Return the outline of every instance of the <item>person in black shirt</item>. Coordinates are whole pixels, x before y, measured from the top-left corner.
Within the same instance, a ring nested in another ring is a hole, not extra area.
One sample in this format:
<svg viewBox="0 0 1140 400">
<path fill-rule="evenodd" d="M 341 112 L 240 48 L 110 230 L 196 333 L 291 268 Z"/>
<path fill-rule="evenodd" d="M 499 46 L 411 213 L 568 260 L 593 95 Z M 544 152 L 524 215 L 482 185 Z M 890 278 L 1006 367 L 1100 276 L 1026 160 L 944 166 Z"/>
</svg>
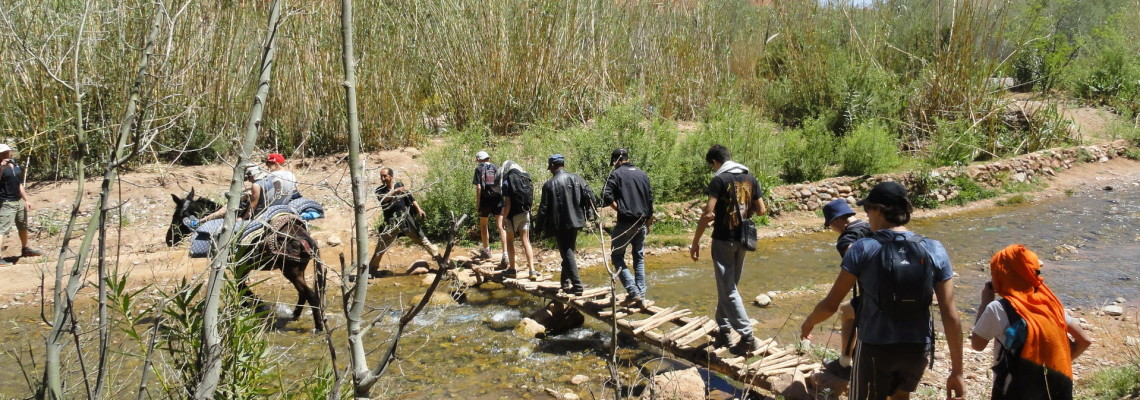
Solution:
<svg viewBox="0 0 1140 400">
<path fill-rule="evenodd" d="M 836 243 L 836 249 L 841 257 L 845 254 L 850 245 L 859 239 L 871 236 L 872 232 L 869 223 L 856 218 L 856 214 L 844 199 L 836 199 L 825 205 L 823 209 L 824 217 L 824 226 L 839 234 Z M 850 343 L 854 340 L 855 321 L 854 300 L 840 305 L 841 337 L 841 349 L 839 358 L 825 363 L 825 371 L 845 379 L 849 379 L 852 361 L 850 351 Z"/>
<path fill-rule="evenodd" d="M 379 229 L 379 236 L 375 250 L 369 262 L 369 276 L 374 277 L 380 276 L 380 261 L 384 254 L 398 237 L 407 236 L 416 244 L 423 248 L 435 259 L 440 257 L 438 250 L 427 238 L 418 223 L 424 216 L 424 212 L 413 196 L 401 182 L 394 182 L 394 170 L 386 167 L 380 170 L 381 185 L 374 189 L 384 214 L 384 222 Z M 415 216 L 410 214 L 414 208 Z"/>
<path fill-rule="evenodd" d="M 31 209 L 31 205 L 27 200 L 27 196 L 24 186 L 22 170 L 11 157 L 13 149 L 5 144 L 0 144 L 0 249 L 3 249 L 2 243 L 5 236 L 15 225 L 22 246 L 20 257 L 28 257 L 41 256 L 42 252 L 28 246 L 27 216 Z M 9 266 L 13 263 L 0 257 L 0 266 Z"/>
<path fill-rule="evenodd" d="M 500 213 L 503 206 L 503 196 L 496 186 L 501 185 L 501 177 L 498 175 L 506 171 L 499 171 L 491 161 L 491 157 L 486 151 L 479 151 L 476 155 L 476 161 L 479 165 L 475 168 L 472 182 L 475 188 L 476 208 L 479 221 L 481 239 L 483 246 L 479 253 L 479 258 L 490 259 L 490 241 L 489 224 L 493 218 L 501 239 L 506 237 Z M 499 267 L 505 268 L 508 260 L 506 246 L 505 245 Z"/>
<path fill-rule="evenodd" d="M 762 189 L 747 167 L 730 160 L 729 150 L 722 145 L 713 145 L 706 154 L 706 163 L 716 173 L 705 191 L 709 198 L 696 228 L 690 249 L 691 259 L 699 261 L 700 240 L 710 221 L 713 227 L 711 251 L 718 294 L 718 302 L 714 318 L 720 328 L 715 336 L 714 347 L 725 347 L 729 345 L 731 331 L 735 329 L 742 337 L 730 350 L 735 354 L 742 355 L 759 349 L 760 344 L 753 335 L 753 329 L 737 287 L 742 271 L 746 250 L 740 242 L 743 220 L 754 214 L 766 214 L 765 205 L 761 197 Z"/>
<path fill-rule="evenodd" d="M 629 294 L 626 301 L 638 307 L 645 307 L 646 284 L 643 246 L 653 215 L 653 196 L 649 177 L 646 173 L 629 162 L 629 153 L 625 148 L 618 148 L 611 153 L 611 164 L 614 168 L 607 180 L 602 192 L 602 202 L 617 211 L 617 221 L 611 233 L 612 245 L 611 260 L 623 285 Z M 625 251 L 631 247 L 634 269 L 632 275 L 625 262 Z"/>
<path fill-rule="evenodd" d="M 564 171 L 565 158 L 560 154 L 554 154 L 548 160 L 548 169 L 552 174 L 552 178 L 543 185 L 540 205 L 535 221 L 535 233 L 540 236 L 543 231 L 554 233 L 562 260 L 560 280 L 563 292 L 579 296 L 585 290 L 580 280 L 575 257 L 577 233 L 585 226 L 587 218 L 594 218 L 595 196 L 584 179 L 577 175 Z"/>
<path fill-rule="evenodd" d="M 506 233 L 504 242 L 508 255 L 505 259 L 509 259 L 508 273 L 513 273 L 520 279 L 527 276 L 532 280 L 540 279 L 534 268 L 534 259 L 533 250 L 530 239 L 530 209 L 533 198 L 527 197 L 534 191 L 529 174 L 518 164 L 509 160 L 504 162 L 501 173 L 502 200 L 503 206 L 501 211 L 502 225 Z M 521 238 L 527 261 L 528 272 L 524 274 L 518 271 L 516 264 L 516 252 L 514 244 L 516 236 Z"/>
</svg>

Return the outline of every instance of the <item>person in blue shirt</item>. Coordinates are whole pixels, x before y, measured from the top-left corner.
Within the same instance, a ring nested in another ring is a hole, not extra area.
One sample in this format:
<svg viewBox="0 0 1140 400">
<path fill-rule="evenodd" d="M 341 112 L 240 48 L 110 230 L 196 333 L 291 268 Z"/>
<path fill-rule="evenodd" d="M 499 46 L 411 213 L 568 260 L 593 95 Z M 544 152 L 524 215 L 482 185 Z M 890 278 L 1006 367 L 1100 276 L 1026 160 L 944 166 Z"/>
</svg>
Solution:
<svg viewBox="0 0 1140 400">
<path fill-rule="evenodd" d="M 850 399 L 905 399 L 916 390 L 926 367 L 928 350 L 934 345 L 931 339 L 932 322 L 929 309 L 925 310 L 925 318 L 895 319 L 884 315 L 875 301 L 866 301 L 870 296 L 865 293 L 857 311 L 858 338 L 856 342 L 849 395 Z M 840 272 L 826 297 L 819 302 L 801 325 L 801 339 L 810 339 L 814 327 L 829 318 L 836 312 L 845 296 L 857 283 L 869 293 L 877 293 L 879 274 L 877 270 L 881 263 L 878 252 L 883 247 L 876 238 L 863 238 L 853 243 L 844 254 Z M 946 382 L 947 398 L 959 398 L 964 396 L 964 385 L 962 369 L 963 337 L 958 311 L 954 306 L 952 268 L 947 252 L 940 242 L 926 238 L 920 243 L 933 261 L 933 292 L 937 299 L 951 360 L 951 370 Z M 855 203 L 863 207 L 873 231 L 887 240 L 905 240 L 915 234 L 904 227 L 909 222 L 913 208 L 902 185 L 894 182 L 884 182 L 874 186 L 867 197 Z"/>
</svg>

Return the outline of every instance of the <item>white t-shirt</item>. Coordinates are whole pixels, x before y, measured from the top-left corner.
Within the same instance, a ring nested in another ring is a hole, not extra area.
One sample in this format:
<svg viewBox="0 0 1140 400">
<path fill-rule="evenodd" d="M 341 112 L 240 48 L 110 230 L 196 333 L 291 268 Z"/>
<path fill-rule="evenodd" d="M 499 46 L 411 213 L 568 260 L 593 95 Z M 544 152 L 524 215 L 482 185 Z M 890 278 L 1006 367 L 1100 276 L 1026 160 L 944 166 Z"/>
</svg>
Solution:
<svg viewBox="0 0 1140 400">
<path fill-rule="evenodd" d="M 977 336 L 987 340 L 995 340 L 1000 343 L 1004 343 L 1005 339 L 1005 331 L 1009 324 L 1006 312 L 1000 300 L 995 300 L 988 304 L 975 324 L 972 331 Z M 994 364 L 998 362 L 997 358 L 1000 351 L 1000 344 L 993 344 Z M 1065 314 L 1066 324 L 1072 323 L 1073 319 L 1066 310 Z"/>
<path fill-rule="evenodd" d="M 273 188 L 267 196 L 266 205 L 273 205 L 286 204 L 293 196 L 297 191 L 297 180 L 295 176 L 291 171 L 285 170 L 278 170 L 270 173 Z"/>
</svg>

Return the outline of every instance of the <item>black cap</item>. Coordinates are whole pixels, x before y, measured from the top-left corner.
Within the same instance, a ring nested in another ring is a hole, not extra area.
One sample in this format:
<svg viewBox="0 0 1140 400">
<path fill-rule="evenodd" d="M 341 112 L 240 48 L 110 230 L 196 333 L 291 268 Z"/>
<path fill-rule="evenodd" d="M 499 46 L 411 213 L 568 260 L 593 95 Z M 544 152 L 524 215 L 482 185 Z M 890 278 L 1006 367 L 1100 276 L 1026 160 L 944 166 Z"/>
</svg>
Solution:
<svg viewBox="0 0 1140 400">
<path fill-rule="evenodd" d="M 895 206 L 904 207 L 908 204 L 906 188 L 897 182 L 881 182 L 873 187 L 865 198 L 856 202 L 857 205 L 861 206 L 868 202 L 888 206 Z"/>
<path fill-rule="evenodd" d="M 617 148 L 611 152 L 611 157 L 610 161 L 611 165 L 618 161 L 625 160 L 629 160 L 629 153 L 627 149 L 623 148 Z"/>
</svg>

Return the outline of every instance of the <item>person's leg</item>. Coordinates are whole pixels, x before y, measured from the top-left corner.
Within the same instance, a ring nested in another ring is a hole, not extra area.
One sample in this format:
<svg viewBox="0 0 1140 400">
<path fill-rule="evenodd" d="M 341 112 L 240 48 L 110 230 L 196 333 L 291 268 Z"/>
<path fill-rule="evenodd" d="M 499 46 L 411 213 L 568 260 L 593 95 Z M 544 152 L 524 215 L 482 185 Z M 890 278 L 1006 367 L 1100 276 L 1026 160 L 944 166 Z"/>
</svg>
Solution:
<svg viewBox="0 0 1140 400">
<path fill-rule="evenodd" d="M 851 367 L 851 356 L 848 352 L 855 335 L 855 321 L 854 308 L 850 302 L 844 302 L 840 308 L 841 337 L 840 362 L 843 367 Z"/>
<path fill-rule="evenodd" d="M 580 294 L 584 289 L 579 276 L 575 258 L 576 242 L 578 230 L 572 229 L 559 231 L 557 234 L 557 239 L 560 252 L 562 257 L 563 280 L 563 287 L 568 286 L 571 293 Z"/>
<path fill-rule="evenodd" d="M 29 241 L 26 206 L 22 200 L 19 203 L 19 207 L 16 218 L 15 223 L 21 243 L 21 257 L 27 257 L 42 256 L 43 254 L 38 250 L 34 249 L 29 246 Z"/>
<path fill-rule="evenodd" d="M 644 244 L 647 230 L 644 224 L 638 224 L 631 242 L 632 248 L 632 255 L 634 267 L 635 284 L 641 297 L 645 298 L 647 291 L 644 256 Z"/>
<path fill-rule="evenodd" d="M 507 257 L 509 260 L 509 270 L 517 272 L 518 270 L 516 266 L 516 253 L 514 243 L 515 239 L 515 235 L 513 230 L 507 230 L 505 236 L 505 241 L 504 246 L 507 252 Z"/>
<path fill-rule="evenodd" d="M 750 337 L 753 332 L 751 324 L 744 305 L 743 299 L 738 290 L 738 283 L 742 274 L 743 263 L 746 250 L 737 242 L 720 241 L 724 246 L 724 260 L 726 267 L 724 280 L 726 292 L 725 296 L 727 303 L 726 313 L 733 328 L 744 337 Z"/>
<path fill-rule="evenodd" d="M 4 239 L 14 226 L 17 213 L 16 211 L 18 202 L 0 202 L 0 253 L 3 253 L 3 245 Z M 12 263 L 1 258 L 0 259 L 0 265 L 11 265 Z"/>
<path fill-rule="evenodd" d="M 482 245 L 482 250 L 480 255 L 483 257 L 489 257 L 489 240 L 488 215 L 483 214 L 483 210 L 479 210 L 479 216 L 480 234 Z"/>
<path fill-rule="evenodd" d="M 529 236 L 529 215 L 524 213 L 520 215 L 524 221 L 519 229 L 521 232 L 522 242 L 527 260 L 529 272 L 532 280 L 538 280 L 534 266 L 534 258 L 533 251 Z"/>
<path fill-rule="evenodd" d="M 504 216 L 501 215 L 501 211 L 496 211 L 496 214 L 492 216 L 496 222 L 496 227 L 501 241 L 506 241 L 507 233 L 504 224 Z M 506 243 L 503 243 L 500 266 L 506 266 L 509 257 Z M 510 269 L 515 270 L 513 263 L 510 265 Z"/>
<path fill-rule="evenodd" d="M 381 229 L 380 234 L 377 240 L 376 246 L 368 264 L 370 273 L 379 273 L 381 260 L 384 254 L 393 243 L 398 236 L 398 231 L 390 226 L 383 226 Z"/>
<path fill-rule="evenodd" d="M 634 236 L 632 229 L 634 228 L 631 224 L 619 221 L 613 228 L 611 232 L 611 262 L 617 272 L 619 278 L 622 285 L 630 296 L 626 298 L 631 300 L 641 295 L 637 287 L 635 278 L 625 262 L 625 254 Z"/>
</svg>

